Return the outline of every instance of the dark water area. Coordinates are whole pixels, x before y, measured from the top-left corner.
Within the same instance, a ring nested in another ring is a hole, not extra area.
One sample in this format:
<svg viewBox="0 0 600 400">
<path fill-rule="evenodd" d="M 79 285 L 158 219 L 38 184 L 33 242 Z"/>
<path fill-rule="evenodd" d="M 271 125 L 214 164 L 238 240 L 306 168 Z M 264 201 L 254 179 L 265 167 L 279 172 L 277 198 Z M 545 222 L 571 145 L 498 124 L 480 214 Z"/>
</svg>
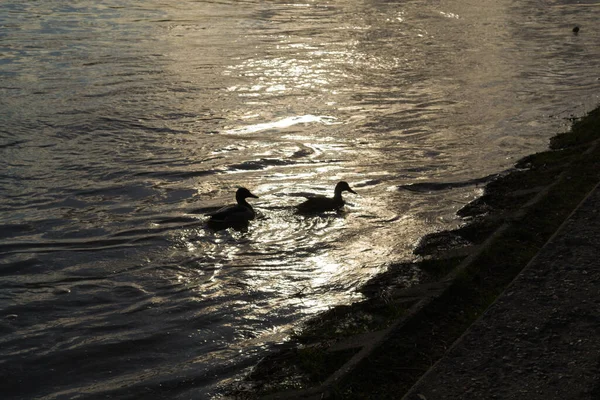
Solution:
<svg viewBox="0 0 600 400">
<path fill-rule="evenodd" d="M 600 2 L 596 1 L 382 1 L 102 1 L 5 1 L 0 4 L 0 392 L 5 399 L 123 398 L 215 399 L 272 349 L 285 344 L 293 327 L 329 307 L 361 298 L 355 288 L 391 263 L 412 258 L 411 251 L 421 235 L 460 224 L 454 212 L 481 193 L 482 183 L 526 155 L 546 148 L 550 136 L 569 128 L 571 117 L 583 115 L 599 103 Z M 205 213 L 233 200 L 235 189 L 242 184 L 260 197 L 251 201 L 259 215 L 246 232 L 207 230 Z M 347 180 L 358 195 L 346 194 L 346 212 L 318 216 L 298 216 L 293 210 L 306 193 L 331 194 L 338 180 Z M 407 271 L 406 280 L 418 282 L 420 271 Z"/>
</svg>

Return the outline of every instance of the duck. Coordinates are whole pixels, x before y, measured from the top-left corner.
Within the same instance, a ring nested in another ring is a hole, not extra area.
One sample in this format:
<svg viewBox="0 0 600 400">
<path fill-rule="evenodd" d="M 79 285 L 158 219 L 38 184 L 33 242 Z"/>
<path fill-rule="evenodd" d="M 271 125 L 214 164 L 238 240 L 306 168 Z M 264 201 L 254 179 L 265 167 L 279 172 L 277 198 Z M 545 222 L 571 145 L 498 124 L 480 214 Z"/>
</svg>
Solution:
<svg viewBox="0 0 600 400">
<path fill-rule="evenodd" d="M 257 198 L 259 197 L 253 194 L 246 187 L 241 187 L 237 189 L 235 197 L 237 204 L 230 205 L 223 207 L 212 213 L 208 214 L 210 217 L 208 221 L 209 224 L 216 228 L 223 228 L 247 225 L 249 221 L 255 218 L 256 214 L 253 208 L 246 200 L 248 198 Z"/>
<path fill-rule="evenodd" d="M 309 198 L 305 201 L 297 206 L 298 213 L 315 213 L 329 211 L 336 211 L 340 209 L 344 206 L 345 202 L 342 197 L 342 192 L 346 191 L 355 194 L 357 193 L 353 190 L 352 190 L 349 184 L 344 181 L 340 181 L 335 186 L 333 198 L 317 195 Z"/>
</svg>

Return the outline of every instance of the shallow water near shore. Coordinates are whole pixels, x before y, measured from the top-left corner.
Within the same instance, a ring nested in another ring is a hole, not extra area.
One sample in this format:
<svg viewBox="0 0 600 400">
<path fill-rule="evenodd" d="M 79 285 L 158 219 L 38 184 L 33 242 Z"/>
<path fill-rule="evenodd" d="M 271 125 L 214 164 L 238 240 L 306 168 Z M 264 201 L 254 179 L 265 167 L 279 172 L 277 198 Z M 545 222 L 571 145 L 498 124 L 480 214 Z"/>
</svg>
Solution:
<svg viewBox="0 0 600 400">
<path fill-rule="evenodd" d="M 2 392 L 9 398 L 212 398 L 287 337 L 292 326 L 330 306 L 359 299 L 356 288 L 391 262 L 412 258 L 411 250 L 421 235 L 458 224 L 454 211 L 480 194 L 479 185 L 526 154 L 546 149 L 548 137 L 569 127 L 569 117 L 581 115 L 598 103 L 600 36 L 593 28 L 600 15 L 599 3 L 485 1 L 476 7 L 463 1 L 394 3 L 374 1 L 288 2 L 174 2 L 111 0 L 107 2 L 4 2 L 0 7 L 2 122 L 0 129 L 0 371 Z M 211 231 L 204 226 L 206 211 L 233 200 L 234 189 L 243 184 L 261 198 L 250 200 L 259 214 L 247 232 Z M 316 217 L 299 216 L 292 211 L 308 192 L 331 195 L 336 181 L 347 180 L 359 195 L 346 194 L 346 212 Z"/>
</svg>

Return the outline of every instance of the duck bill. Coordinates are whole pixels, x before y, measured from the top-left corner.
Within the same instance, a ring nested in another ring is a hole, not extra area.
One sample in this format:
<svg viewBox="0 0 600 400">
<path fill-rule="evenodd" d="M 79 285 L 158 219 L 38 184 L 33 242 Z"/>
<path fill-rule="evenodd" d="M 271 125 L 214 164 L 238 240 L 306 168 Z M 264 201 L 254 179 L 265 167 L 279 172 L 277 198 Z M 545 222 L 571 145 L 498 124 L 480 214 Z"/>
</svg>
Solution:
<svg viewBox="0 0 600 400">
<path fill-rule="evenodd" d="M 251 193 L 250 192 L 248 197 L 253 198 L 259 198 L 259 196 L 257 196 Z"/>
<path fill-rule="evenodd" d="M 348 192 L 355 194 L 357 194 L 355 191 L 349 188 L 348 187 Z"/>
</svg>

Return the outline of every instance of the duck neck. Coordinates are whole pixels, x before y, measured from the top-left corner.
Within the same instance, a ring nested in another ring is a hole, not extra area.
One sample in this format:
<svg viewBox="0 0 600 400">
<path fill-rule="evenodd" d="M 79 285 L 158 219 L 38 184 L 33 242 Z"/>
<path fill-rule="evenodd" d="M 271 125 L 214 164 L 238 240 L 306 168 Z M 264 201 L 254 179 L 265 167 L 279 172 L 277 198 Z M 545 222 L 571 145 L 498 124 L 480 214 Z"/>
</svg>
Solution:
<svg viewBox="0 0 600 400">
<path fill-rule="evenodd" d="M 336 187 L 335 190 L 333 199 L 338 202 L 344 201 L 342 199 L 342 190 Z"/>
<path fill-rule="evenodd" d="M 245 197 L 240 196 L 236 196 L 236 200 L 239 205 L 252 209 L 251 205 L 247 202 Z"/>
</svg>

